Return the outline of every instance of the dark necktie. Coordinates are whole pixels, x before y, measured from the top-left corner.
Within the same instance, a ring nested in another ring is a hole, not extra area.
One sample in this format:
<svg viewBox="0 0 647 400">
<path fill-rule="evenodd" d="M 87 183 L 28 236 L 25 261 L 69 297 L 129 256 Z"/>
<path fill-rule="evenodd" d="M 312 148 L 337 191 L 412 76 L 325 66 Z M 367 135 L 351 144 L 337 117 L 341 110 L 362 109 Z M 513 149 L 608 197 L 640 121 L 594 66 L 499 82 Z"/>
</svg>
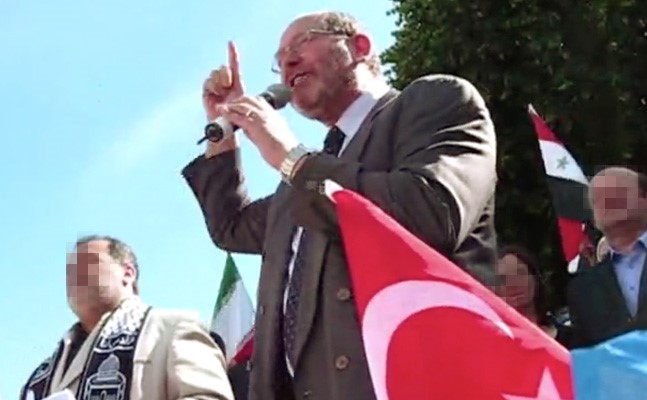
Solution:
<svg viewBox="0 0 647 400">
<path fill-rule="evenodd" d="M 324 147 L 323 152 L 336 156 L 338 156 L 345 139 L 345 135 L 338 127 L 334 126 L 329 131 L 324 141 Z"/>
<path fill-rule="evenodd" d="M 291 366 L 294 366 L 294 342 L 296 330 L 296 320 L 302 281 L 303 271 L 305 264 L 306 247 L 307 239 L 306 241 L 307 233 L 303 230 L 299 241 L 298 248 L 294 263 L 292 274 L 288 283 L 288 289 L 283 326 L 283 335 L 285 350 L 290 362 Z M 345 135 L 340 129 L 335 126 L 328 133 L 324 142 L 324 152 L 331 155 L 338 156 L 344 141 Z"/>
</svg>

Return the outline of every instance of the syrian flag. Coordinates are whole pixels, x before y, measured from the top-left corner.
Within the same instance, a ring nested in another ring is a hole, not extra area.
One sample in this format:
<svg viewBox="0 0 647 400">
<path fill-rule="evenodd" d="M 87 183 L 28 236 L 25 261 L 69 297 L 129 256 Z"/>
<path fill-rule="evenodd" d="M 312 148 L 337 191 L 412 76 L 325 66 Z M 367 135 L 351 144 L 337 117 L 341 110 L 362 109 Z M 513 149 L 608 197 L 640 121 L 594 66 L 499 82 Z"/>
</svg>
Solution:
<svg viewBox="0 0 647 400">
<path fill-rule="evenodd" d="M 518 400 L 539 399 L 573 399 L 569 352 L 519 314 L 484 286 L 405 229 L 380 209 L 359 195 L 327 182 L 328 195 L 334 203 L 345 250 L 369 370 L 377 400 L 440 399 Z"/>
<path fill-rule="evenodd" d="M 227 253 L 227 258 L 211 324 L 211 331 L 219 335 L 224 341 L 228 362 L 232 365 L 248 359 L 251 355 L 253 343 L 254 308 L 250 297 L 245 287 L 231 254 Z"/>
<path fill-rule="evenodd" d="M 529 105 L 528 110 L 538 138 L 540 150 L 546 174 L 547 183 L 553 199 L 554 208 L 557 216 L 564 257 L 568 263 L 568 271 L 572 273 L 576 272 L 579 260 L 580 245 L 588 239 L 585 233 L 585 223 L 590 220 L 587 203 L 587 197 L 588 181 L 578 164 L 565 147 L 557 138 L 531 105 Z"/>
</svg>

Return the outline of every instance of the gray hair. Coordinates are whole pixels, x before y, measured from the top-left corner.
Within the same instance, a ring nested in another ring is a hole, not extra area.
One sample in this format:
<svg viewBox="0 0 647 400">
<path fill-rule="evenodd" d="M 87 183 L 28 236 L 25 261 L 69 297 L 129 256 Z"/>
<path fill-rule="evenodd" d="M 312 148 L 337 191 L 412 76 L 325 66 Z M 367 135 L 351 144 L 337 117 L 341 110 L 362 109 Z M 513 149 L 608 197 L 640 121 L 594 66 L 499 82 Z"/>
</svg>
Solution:
<svg viewBox="0 0 647 400">
<path fill-rule="evenodd" d="M 352 37 L 360 33 L 365 33 L 365 31 L 358 20 L 350 14 L 342 12 L 328 11 L 312 14 L 305 16 L 306 18 L 311 17 L 317 21 L 317 27 L 322 30 L 347 36 Z M 376 52 L 373 51 L 366 61 L 366 64 L 370 72 L 376 75 L 381 75 L 380 69 L 379 58 Z"/>
</svg>

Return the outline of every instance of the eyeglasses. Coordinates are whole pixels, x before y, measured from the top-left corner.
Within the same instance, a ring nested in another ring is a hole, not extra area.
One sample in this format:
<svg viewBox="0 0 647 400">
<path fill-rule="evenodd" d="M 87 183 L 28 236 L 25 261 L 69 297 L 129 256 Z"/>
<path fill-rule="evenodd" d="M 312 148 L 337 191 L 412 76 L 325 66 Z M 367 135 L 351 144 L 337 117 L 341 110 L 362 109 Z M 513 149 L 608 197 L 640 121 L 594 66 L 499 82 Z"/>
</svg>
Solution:
<svg viewBox="0 0 647 400">
<path fill-rule="evenodd" d="M 280 74 L 281 72 L 281 68 L 280 66 L 282 61 L 287 55 L 292 54 L 299 53 L 303 47 L 305 45 L 320 37 L 331 36 L 335 36 L 347 38 L 351 36 L 349 34 L 341 31 L 335 31 L 315 29 L 309 29 L 299 36 L 288 45 L 278 51 L 274 57 L 271 69 L 273 73 Z"/>
</svg>

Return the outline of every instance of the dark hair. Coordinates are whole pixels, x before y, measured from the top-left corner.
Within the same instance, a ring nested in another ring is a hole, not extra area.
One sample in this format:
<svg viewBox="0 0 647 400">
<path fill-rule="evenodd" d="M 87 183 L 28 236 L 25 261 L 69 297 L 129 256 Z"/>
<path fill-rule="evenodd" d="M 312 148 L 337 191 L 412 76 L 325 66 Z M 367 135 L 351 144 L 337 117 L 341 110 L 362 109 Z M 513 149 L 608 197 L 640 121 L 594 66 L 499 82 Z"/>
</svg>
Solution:
<svg viewBox="0 0 647 400">
<path fill-rule="evenodd" d="M 136 255 L 130 246 L 118 239 L 107 235 L 88 235 L 82 237 L 77 240 L 75 246 L 77 246 L 95 241 L 106 241 L 109 243 L 108 250 L 110 256 L 118 262 L 123 263 L 127 262 L 133 265 L 136 272 L 135 280 L 133 284 L 133 289 L 136 295 L 138 292 L 138 281 L 140 273 Z"/>
<path fill-rule="evenodd" d="M 535 288 L 534 297 L 532 300 L 539 323 L 543 325 L 547 324 L 550 318 L 549 312 L 551 308 L 549 291 L 544 278 L 540 270 L 538 260 L 524 247 L 516 245 L 508 245 L 499 249 L 499 260 L 507 255 L 512 255 L 516 257 L 527 266 L 529 275 L 533 276 L 535 280 Z"/>
<path fill-rule="evenodd" d="M 362 31 L 361 25 L 357 19 L 348 13 L 340 12 L 331 12 L 324 12 L 319 21 L 322 30 L 337 33 L 351 37 L 355 36 Z M 365 61 L 370 71 L 376 75 L 380 74 L 379 58 L 375 52 Z"/>
</svg>

